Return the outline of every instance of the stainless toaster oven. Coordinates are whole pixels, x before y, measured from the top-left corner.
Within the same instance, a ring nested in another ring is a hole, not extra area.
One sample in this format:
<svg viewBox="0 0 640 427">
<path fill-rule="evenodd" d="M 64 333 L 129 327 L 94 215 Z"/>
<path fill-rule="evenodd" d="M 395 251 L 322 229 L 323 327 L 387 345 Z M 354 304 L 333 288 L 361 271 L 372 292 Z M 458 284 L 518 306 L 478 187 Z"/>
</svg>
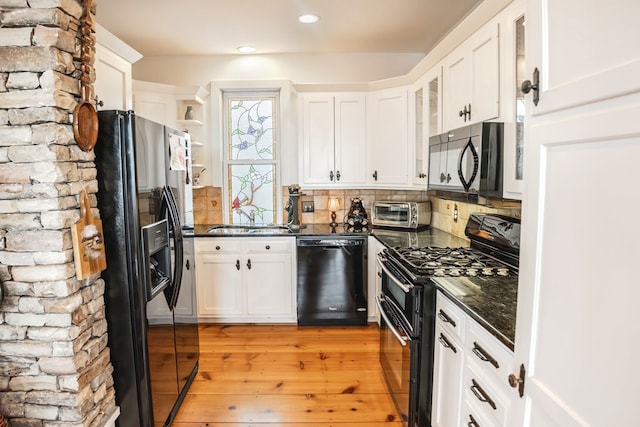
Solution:
<svg viewBox="0 0 640 427">
<path fill-rule="evenodd" d="M 373 226 L 382 227 L 416 229 L 422 228 L 430 225 L 432 214 L 430 201 L 418 202 L 377 201 L 374 201 L 371 210 L 371 222 Z"/>
</svg>

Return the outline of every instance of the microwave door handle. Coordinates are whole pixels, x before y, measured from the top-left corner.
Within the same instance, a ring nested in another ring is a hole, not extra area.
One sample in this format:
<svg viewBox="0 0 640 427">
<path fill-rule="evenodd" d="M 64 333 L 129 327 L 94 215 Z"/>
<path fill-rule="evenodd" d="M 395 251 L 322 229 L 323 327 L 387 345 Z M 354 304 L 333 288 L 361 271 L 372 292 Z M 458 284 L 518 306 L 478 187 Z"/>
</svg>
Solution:
<svg viewBox="0 0 640 427">
<path fill-rule="evenodd" d="M 390 330 L 402 346 L 406 346 L 409 338 L 401 336 L 394 326 L 394 325 L 387 316 L 385 311 L 381 303 L 380 297 L 376 297 L 376 303 L 378 307 L 380 313 L 384 320 L 388 325 Z"/>
<path fill-rule="evenodd" d="M 414 286 L 410 285 L 407 285 L 400 282 L 388 268 L 384 266 L 379 257 L 377 259 L 377 263 L 392 281 L 406 293 L 409 293 L 411 289 Z"/>
<path fill-rule="evenodd" d="M 472 142 L 472 138 L 470 137 L 467 143 L 460 153 L 458 163 L 458 174 L 461 182 L 464 188 L 464 190 L 468 192 L 477 175 L 479 163 L 479 156 L 476 149 Z M 472 174 L 469 180 L 467 181 L 464 176 L 463 171 L 463 159 L 465 152 L 469 149 L 473 158 L 474 165 Z"/>
</svg>

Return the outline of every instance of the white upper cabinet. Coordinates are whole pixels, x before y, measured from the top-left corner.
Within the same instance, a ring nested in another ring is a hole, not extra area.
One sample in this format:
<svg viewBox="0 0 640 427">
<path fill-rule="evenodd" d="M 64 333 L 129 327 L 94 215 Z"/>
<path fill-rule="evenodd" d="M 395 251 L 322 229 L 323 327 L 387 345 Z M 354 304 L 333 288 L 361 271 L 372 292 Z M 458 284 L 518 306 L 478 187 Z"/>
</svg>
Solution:
<svg viewBox="0 0 640 427">
<path fill-rule="evenodd" d="M 366 96 L 362 94 L 305 94 L 302 99 L 303 118 L 302 135 L 303 146 L 302 157 L 302 170 L 303 184 L 308 185 L 329 184 L 340 185 L 366 184 Z"/>
<path fill-rule="evenodd" d="M 368 118 L 370 135 L 368 148 L 369 170 L 368 178 L 371 185 L 407 186 L 408 180 L 408 91 L 406 87 L 401 87 L 371 93 L 369 114 Z"/>
<path fill-rule="evenodd" d="M 499 116 L 499 99 L 500 95 L 499 84 L 500 80 L 499 75 L 500 66 L 499 59 L 499 27 L 497 23 L 491 23 L 481 29 L 468 39 L 448 56 L 444 59 L 443 76 L 443 130 L 445 131 L 461 127 L 468 124 L 494 119 Z"/>
<path fill-rule="evenodd" d="M 116 37 L 101 26 L 96 25 L 96 52 L 94 65 L 96 76 L 94 87 L 95 94 L 101 103 L 99 109 L 106 109 L 129 110 L 133 108 L 132 80 L 132 64 L 140 59 L 142 55 Z"/>
</svg>

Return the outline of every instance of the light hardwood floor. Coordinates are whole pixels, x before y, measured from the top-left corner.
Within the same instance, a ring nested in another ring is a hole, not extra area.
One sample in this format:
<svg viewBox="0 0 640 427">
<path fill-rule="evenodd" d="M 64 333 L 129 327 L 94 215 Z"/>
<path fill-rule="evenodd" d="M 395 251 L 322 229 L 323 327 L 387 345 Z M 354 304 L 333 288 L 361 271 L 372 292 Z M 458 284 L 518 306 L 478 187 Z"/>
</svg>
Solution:
<svg viewBox="0 0 640 427">
<path fill-rule="evenodd" d="M 280 427 L 401 427 L 402 423 L 387 390 L 378 359 L 378 325 L 363 327 L 298 327 L 294 325 L 201 325 L 200 330 L 200 365 L 199 372 L 176 417 L 173 427 Z"/>
</svg>

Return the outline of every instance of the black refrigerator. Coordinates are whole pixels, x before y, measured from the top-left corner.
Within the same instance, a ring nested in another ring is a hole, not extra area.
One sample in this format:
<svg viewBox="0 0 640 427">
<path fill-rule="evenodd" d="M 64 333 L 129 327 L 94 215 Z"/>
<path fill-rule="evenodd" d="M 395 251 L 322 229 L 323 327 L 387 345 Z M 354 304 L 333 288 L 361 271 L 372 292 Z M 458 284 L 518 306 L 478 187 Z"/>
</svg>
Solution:
<svg viewBox="0 0 640 427">
<path fill-rule="evenodd" d="M 102 275 L 105 282 L 105 304 L 110 353 L 117 404 L 121 409 L 117 424 L 122 427 L 147 427 L 171 424 L 198 370 L 199 348 L 197 313 L 195 299 L 193 250 L 184 250 L 193 247 L 193 213 L 189 135 L 135 115 L 132 111 L 99 111 L 99 138 L 94 149 L 98 186 L 97 199 L 103 225 L 107 266 Z M 180 307 L 191 303 L 191 310 Z"/>
</svg>

